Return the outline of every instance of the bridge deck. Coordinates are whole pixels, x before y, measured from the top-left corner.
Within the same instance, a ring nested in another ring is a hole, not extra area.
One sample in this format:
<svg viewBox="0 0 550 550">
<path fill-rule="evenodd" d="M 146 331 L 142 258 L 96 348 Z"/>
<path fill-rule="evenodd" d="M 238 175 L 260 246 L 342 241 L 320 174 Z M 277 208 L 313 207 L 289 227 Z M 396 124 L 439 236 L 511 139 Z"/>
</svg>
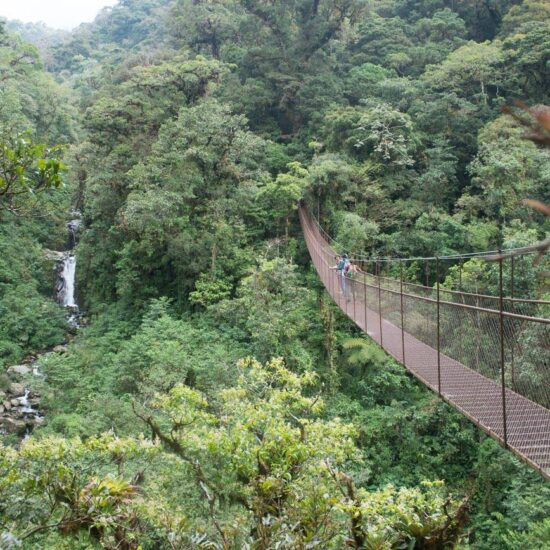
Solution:
<svg viewBox="0 0 550 550">
<path fill-rule="evenodd" d="M 507 447 L 546 477 L 550 479 L 550 411 L 544 407 L 506 387 L 504 396 L 500 383 L 481 374 L 440 352 L 438 366 L 438 351 L 384 318 L 380 319 L 376 306 L 376 287 L 362 283 L 352 291 L 348 288 L 348 298 L 342 294 L 338 274 L 330 268 L 334 252 L 305 214 L 301 212 L 302 225 L 311 257 L 328 292 L 336 303 L 362 330 L 419 379 L 486 432 L 500 442 L 504 444 L 504 415 L 503 400 L 506 400 L 506 425 Z"/>
</svg>

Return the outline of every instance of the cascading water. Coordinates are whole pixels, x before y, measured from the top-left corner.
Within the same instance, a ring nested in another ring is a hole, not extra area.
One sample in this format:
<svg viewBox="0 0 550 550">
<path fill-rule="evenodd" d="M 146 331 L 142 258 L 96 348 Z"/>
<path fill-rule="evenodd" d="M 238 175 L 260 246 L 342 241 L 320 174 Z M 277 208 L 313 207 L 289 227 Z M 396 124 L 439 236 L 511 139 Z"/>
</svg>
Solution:
<svg viewBox="0 0 550 550">
<path fill-rule="evenodd" d="M 33 430 L 38 425 L 42 424 L 44 420 L 44 416 L 37 408 L 40 401 L 39 395 L 33 392 L 28 388 L 24 387 L 24 377 L 29 375 L 31 371 L 31 366 L 24 364 L 13 366 L 8 368 L 7 372 L 9 382 L 14 379 L 19 381 L 9 383 L 6 389 L 1 392 L 0 407 L 0 437 L 9 434 L 15 434 L 21 437 L 26 438 Z"/>
<path fill-rule="evenodd" d="M 59 295 L 60 301 L 65 307 L 73 308 L 77 307 L 74 296 L 76 267 L 76 256 L 68 252 L 63 260 L 63 265 L 61 275 L 63 282 L 63 286 Z"/>
<path fill-rule="evenodd" d="M 42 423 L 43 417 L 38 410 L 35 409 L 29 401 L 30 391 L 29 389 L 25 389 L 25 392 L 23 396 L 18 398 L 19 404 L 21 408 L 21 412 L 24 414 L 33 416 L 38 423 Z"/>
<path fill-rule="evenodd" d="M 75 299 L 76 256 L 73 251 L 77 242 L 77 233 L 81 223 L 79 212 L 75 211 L 72 214 L 77 217 L 68 222 L 67 226 L 68 230 L 68 248 L 64 253 L 63 258 L 59 265 L 58 272 L 58 279 L 56 287 L 57 297 L 58 302 L 69 309 L 68 321 L 72 328 L 78 328 L 78 319 L 79 315 L 78 306 Z"/>
</svg>

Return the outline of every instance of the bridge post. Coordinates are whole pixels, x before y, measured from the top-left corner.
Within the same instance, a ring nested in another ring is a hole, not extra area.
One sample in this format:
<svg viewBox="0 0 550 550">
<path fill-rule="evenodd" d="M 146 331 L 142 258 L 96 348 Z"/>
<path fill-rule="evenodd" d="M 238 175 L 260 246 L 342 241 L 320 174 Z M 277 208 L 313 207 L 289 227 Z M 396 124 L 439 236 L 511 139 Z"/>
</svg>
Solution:
<svg viewBox="0 0 550 550">
<path fill-rule="evenodd" d="M 341 280 L 340 279 L 340 283 L 342 290 L 343 294 L 343 298 L 345 306 L 345 313 L 349 318 L 348 311 L 348 298 L 349 286 L 346 281 L 346 275 L 345 277 L 344 271 L 342 271 L 339 276 Z M 345 287 L 345 292 L 344 290 Z"/>
<path fill-rule="evenodd" d="M 503 302 L 503 262 L 502 253 L 499 249 L 499 323 L 500 355 L 500 364 L 502 403 L 503 427 L 503 438 L 504 446 L 508 448 L 507 435 L 507 421 L 506 398 L 505 375 L 505 358 L 504 335 L 504 325 Z"/>
<path fill-rule="evenodd" d="M 440 341 L 440 277 L 440 270 L 439 257 L 436 257 L 436 279 L 437 301 L 437 361 L 438 383 L 438 392 L 441 396 L 441 364 Z"/>
<path fill-rule="evenodd" d="M 425 284 L 426 288 L 426 294 L 431 297 L 432 295 L 431 288 L 429 283 L 430 275 L 430 266 L 429 264 L 430 260 L 426 258 L 425 262 L 426 266 L 426 274 L 425 272 L 426 282 Z M 431 331 L 430 322 L 430 316 L 426 315 L 426 331 L 429 332 Z"/>
<path fill-rule="evenodd" d="M 403 261 L 400 261 L 400 301 L 401 323 L 401 327 L 402 349 L 402 362 L 404 366 L 406 366 L 405 351 L 405 342 L 404 319 L 404 307 L 403 284 Z"/>
<path fill-rule="evenodd" d="M 368 270 L 368 266 L 365 265 L 365 261 L 362 264 L 362 269 L 364 273 L 363 280 L 364 296 L 364 311 L 365 329 L 365 333 L 369 334 L 368 333 L 368 325 L 367 308 L 368 310 L 367 303 L 367 276 L 366 274 Z"/>
<path fill-rule="evenodd" d="M 334 295 L 334 277 L 335 271 L 331 269 L 329 269 L 329 283 L 330 293 L 334 300 L 335 293 Z M 332 259 L 331 257 L 331 261 L 335 261 Z"/>
<path fill-rule="evenodd" d="M 320 268 L 321 278 L 324 286 L 325 286 L 327 279 L 327 272 L 326 267 L 327 269 L 327 264 L 324 253 L 321 252 L 319 255 Z"/>
<path fill-rule="evenodd" d="M 381 294 L 381 269 L 380 260 L 377 260 L 378 287 L 378 308 L 379 318 L 380 340 L 380 346 L 383 346 L 383 328 L 382 317 Z"/>
<path fill-rule="evenodd" d="M 459 285 L 458 289 L 461 294 L 460 295 L 460 302 L 463 303 L 465 302 L 464 297 L 462 294 L 463 288 L 462 284 L 463 264 L 464 260 L 461 257 L 459 264 Z M 463 338 L 459 338 L 460 360 L 464 362 L 464 345 Z"/>
<path fill-rule="evenodd" d="M 355 276 L 352 272 L 352 276 L 349 280 L 352 291 L 353 307 L 353 319 L 355 323 L 356 321 L 356 273 Z"/>
<path fill-rule="evenodd" d="M 327 289 L 330 297 L 331 296 L 332 298 L 332 278 L 333 270 L 331 269 L 332 263 L 332 255 L 327 256 Z"/>
<path fill-rule="evenodd" d="M 511 304 L 513 312 L 515 312 L 514 301 L 514 266 L 515 268 L 514 259 L 514 255 L 511 255 L 510 276 L 510 296 L 512 300 Z M 514 353 L 514 339 L 512 339 L 511 344 L 510 354 L 511 372 L 511 386 L 515 391 L 515 376 Z"/>
<path fill-rule="evenodd" d="M 324 278 L 324 282 L 325 288 L 328 286 L 329 282 L 329 268 L 330 266 L 328 262 L 328 258 L 327 258 L 325 253 L 323 252 L 321 256 L 323 266 Z"/>
<path fill-rule="evenodd" d="M 330 279 L 330 269 L 329 259 L 324 251 L 321 255 L 322 259 L 324 275 L 324 285 L 328 293 L 328 287 Z"/>
</svg>

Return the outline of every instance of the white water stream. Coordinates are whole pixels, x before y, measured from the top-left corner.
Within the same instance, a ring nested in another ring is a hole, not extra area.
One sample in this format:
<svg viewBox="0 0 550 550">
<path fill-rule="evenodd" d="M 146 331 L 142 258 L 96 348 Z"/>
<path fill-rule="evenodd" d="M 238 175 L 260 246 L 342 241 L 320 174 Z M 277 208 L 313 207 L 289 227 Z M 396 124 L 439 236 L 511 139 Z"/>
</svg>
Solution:
<svg viewBox="0 0 550 550">
<path fill-rule="evenodd" d="M 25 389 L 25 393 L 24 396 L 18 398 L 19 404 L 21 408 L 21 413 L 27 414 L 34 415 L 36 419 L 41 419 L 42 417 L 38 411 L 32 407 L 29 401 L 29 397 L 30 393 L 29 389 Z"/>
<path fill-rule="evenodd" d="M 76 258 L 74 254 L 68 253 L 63 261 L 63 268 L 61 274 L 64 282 L 61 291 L 62 296 L 61 297 L 62 303 L 65 307 L 69 307 L 73 308 L 78 306 L 75 302 L 75 285 L 76 263 Z"/>
<path fill-rule="evenodd" d="M 69 325 L 74 328 L 78 328 L 78 322 L 79 314 L 75 296 L 76 258 L 74 251 L 77 241 L 77 233 L 81 224 L 81 219 L 76 217 L 67 223 L 68 232 L 68 247 L 64 254 L 59 266 L 57 288 L 57 299 L 60 304 L 69 309 L 68 316 Z M 80 216 L 80 212 L 74 211 L 73 216 Z"/>
</svg>

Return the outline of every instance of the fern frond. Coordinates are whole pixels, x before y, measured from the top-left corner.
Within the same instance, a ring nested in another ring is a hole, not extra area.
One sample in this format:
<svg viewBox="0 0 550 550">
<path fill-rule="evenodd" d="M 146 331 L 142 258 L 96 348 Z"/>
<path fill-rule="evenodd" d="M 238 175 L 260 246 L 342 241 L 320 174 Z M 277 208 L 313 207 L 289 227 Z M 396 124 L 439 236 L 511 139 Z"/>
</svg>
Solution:
<svg viewBox="0 0 550 550">
<path fill-rule="evenodd" d="M 347 350 L 350 349 L 363 348 L 361 347 L 369 346 L 369 342 L 366 339 L 362 338 L 351 338 L 347 339 L 343 342 L 342 347 Z"/>
</svg>

